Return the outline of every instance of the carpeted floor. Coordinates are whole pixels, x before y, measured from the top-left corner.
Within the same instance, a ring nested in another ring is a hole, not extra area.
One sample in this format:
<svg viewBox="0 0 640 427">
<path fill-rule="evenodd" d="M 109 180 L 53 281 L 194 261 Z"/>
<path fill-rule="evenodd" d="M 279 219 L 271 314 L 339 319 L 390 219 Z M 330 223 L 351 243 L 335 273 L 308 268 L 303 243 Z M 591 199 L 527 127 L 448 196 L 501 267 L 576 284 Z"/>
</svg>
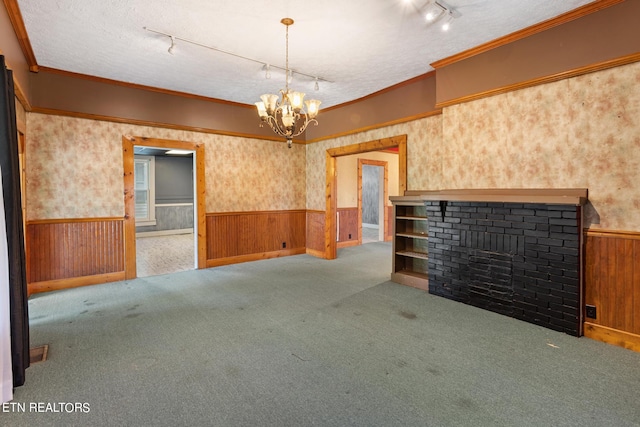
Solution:
<svg viewBox="0 0 640 427">
<path fill-rule="evenodd" d="M 176 234 L 161 236 L 136 237 L 136 268 L 138 277 L 145 277 L 190 270 L 195 268 L 195 252 L 194 234 Z"/>
<path fill-rule="evenodd" d="M 366 227 L 362 227 L 362 244 L 370 243 L 379 241 L 379 230 L 376 228 Z"/>
<path fill-rule="evenodd" d="M 32 346 L 49 344 L 48 360 L 28 368 L 26 385 L 15 390 L 15 403 L 24 403 L 27 411 L 0 413 L 0 425 L 15 426 L 431 426 L 640 426 L 640 354 L 584 338 L 576 338 L 438 297 L 387 281 L 391 268 L 391 244 L 373 243 L 339 250 L 337 260 L 329 261 L 302 255 L 34 295 L 29 301 Z M 29 413 L 30 404 L 58 402 L 79 403 L 84 412 Z"/>
</svg>

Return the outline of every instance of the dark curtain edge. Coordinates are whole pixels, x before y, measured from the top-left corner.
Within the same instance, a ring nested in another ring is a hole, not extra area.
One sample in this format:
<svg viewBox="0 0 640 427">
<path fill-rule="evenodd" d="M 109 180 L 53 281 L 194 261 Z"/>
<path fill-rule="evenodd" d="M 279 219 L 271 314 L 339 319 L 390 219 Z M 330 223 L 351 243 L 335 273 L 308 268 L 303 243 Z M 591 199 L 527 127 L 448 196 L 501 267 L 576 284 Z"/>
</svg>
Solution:
<svg viewBox="0 0 640 427">
<path fill-rule="evenodd" d="M 2 88 L 2 99 L 0 103 L 0 159 L 2 170 L 2 179 L 9 260 L 10 307 L 11 343 L 13 382 L 14 387 L 24 385 L 26 370 L 29 366 L 29 330 L 26 279 L 26 267 L 21 199 L 19 160 L 18 155 L 18 138 L 15 105 L 15 96 L 12 71 L 7 69 L 4 56 L 0 56 L 2 70 L 0 77 Z"/>
</svg>

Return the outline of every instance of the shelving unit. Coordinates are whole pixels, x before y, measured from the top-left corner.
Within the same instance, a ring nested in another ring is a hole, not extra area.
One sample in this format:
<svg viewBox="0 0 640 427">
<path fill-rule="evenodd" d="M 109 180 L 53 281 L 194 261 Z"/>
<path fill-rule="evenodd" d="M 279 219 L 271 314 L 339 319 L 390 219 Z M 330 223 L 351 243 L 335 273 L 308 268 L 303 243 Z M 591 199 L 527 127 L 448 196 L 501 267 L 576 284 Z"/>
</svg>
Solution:
<svg viewBox="0 0 640 427">
<path fill-rule="evenodd" d="M 428 290 L 428 222 L 424 203 L 420 198 L 411 196 L 390 197 L 394 207 L 393 230 L 393 256 L 391 280 L 395 282 L 425 290 Z"/>
</svg>

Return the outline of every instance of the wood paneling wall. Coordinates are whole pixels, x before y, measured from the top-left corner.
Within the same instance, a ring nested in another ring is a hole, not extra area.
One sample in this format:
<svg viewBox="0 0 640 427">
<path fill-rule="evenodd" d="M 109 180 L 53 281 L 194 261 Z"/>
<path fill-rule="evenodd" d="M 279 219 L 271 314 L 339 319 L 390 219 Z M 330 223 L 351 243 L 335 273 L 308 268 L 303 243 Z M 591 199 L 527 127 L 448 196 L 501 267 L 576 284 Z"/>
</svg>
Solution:
<svg viewBox="0 0 640 427">
<path fill-rule="evenodd" d="M 585 304 L 596 306 L 596 319 L 586 317 L 585 328 L 585 336 L 640 351 L 640 233 L 631 232 L 587 231 L 585 242 Z"/>
<path fill-rule="evenodd" d="M 308 210 L 306 213 L 307 222 L 306 237 L 306 241 L 307 253 L 316 256 L 324 258 L 325 256 L 325 211 L 316 211 Z"/>
<path fill-rule="evenodd" d="M 287 211 L 213 213 L 207 214 L 206 222 L 207 248 L 207 267 L 215 266 L 300 253 L 305 253 L 306 210 L 293 210 Z"/>
<path fill-rule="evenodd" d="M 32 221 L 27 224 L 26 246 L 27 258 L 27 279 L 30 293 L 117 280 L 121 280 L 124 270 L 123 218 L 94 218 L 92 219 L 73 219 Z"/>
<path fill-rule="evenodd" d="M 342 242 L 355 242 L 356 245 L 359 240 L 358 232 L 359 228 L 358 219 L 358 207 L 351 207 L 349 208 L 338 208 L 337 211 L 338 219 L 337 217 L 338 227 L 338 245 Z"/>
</svg>

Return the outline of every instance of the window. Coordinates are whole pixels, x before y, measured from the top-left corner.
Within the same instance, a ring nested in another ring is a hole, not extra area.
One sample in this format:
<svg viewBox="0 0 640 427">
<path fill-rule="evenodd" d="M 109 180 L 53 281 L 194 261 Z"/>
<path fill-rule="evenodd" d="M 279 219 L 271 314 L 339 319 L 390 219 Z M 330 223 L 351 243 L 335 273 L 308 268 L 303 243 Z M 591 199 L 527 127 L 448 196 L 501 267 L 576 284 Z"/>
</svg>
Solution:
<svg viewBox="0 0 640 427">
<path fill-rule="evenodd" d="M 155 156 L 140 156 L 136 155 L 134 159 L 135 203 L 135 217 L 137 226 L 156 225 L 155 216 Z"/>
</svg>

